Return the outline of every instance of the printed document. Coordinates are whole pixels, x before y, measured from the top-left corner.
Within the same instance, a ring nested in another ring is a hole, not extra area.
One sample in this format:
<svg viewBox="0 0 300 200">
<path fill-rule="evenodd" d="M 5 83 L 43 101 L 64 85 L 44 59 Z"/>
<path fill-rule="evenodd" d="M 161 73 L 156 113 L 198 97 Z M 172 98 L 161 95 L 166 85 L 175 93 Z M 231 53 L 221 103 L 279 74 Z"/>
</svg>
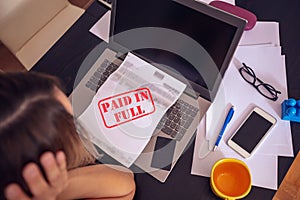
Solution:
<svg viewBox="0 0 300 200">
<path fill-rule="evenodd" d="M 181 95 L 185 89 L 186 85 L 150 64 L 130 53 L 128 54 L 121 66 L 112 74 L 109 77 L 99 89 L 92 102 L 78 120 L 84 120 L 91 140 L 105 152 L 125 166 L 130 167 L 143 150 L 151 138 L 159 121 L 170 107 L 174 104 Z"/>
</svg>

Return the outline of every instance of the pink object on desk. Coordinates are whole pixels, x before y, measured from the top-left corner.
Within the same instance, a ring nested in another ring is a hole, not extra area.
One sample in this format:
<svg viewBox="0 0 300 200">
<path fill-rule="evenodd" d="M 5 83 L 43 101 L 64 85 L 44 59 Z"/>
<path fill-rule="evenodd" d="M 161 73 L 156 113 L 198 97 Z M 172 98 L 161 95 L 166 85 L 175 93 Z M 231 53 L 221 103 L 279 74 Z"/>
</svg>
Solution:
<svg viewBox="0 0 300 200">
<path fill-rule="evenodd" d="M 246 25 L 245 30 L 250 30 L 255 26 L 257 19 L 257 17 L 251 12 L 247 10 L 237 6 L 230 4 L 226 2 L 220 1 L 213 1 L 208 4 L 214 7 L 218 8 L 222 10 L 247 20 L 247 24 Z"/>
</svg>

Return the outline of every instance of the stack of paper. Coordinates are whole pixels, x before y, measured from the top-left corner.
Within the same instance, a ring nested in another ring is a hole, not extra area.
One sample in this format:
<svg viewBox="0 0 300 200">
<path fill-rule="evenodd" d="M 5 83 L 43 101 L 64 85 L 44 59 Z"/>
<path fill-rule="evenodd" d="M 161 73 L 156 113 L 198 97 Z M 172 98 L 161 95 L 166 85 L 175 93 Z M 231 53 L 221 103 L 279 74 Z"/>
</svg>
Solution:
<svg viewBox="0 0 300 200">
<path fill-rule="evenodd" d="M 220 89 L 218 94 L 207 114 L 205 119 L 199 124 L 195 145 L 195 150 L 193 159 L 192 174 L 209 177 L 212 166 L 217 160 L 227 157 L 236 158 L 244 161 L 249 167 L 251 171 L 253 185 L 273 189 L 277 189 L 277 170 L 278 166 L 277 161 L 277 156 L 293 156 L 292 140 L 289 122 L 281 120 L 281 103 L 288 98 L 285 62 L 285 57 L 281 54 L 281 50 L 279 36 L 279 24 L 275 22 L 257 22 L 256 26 L 251 31 L 245 31 L 231 63 L 223 79 L 223 85 Z M 276 126 L 271 131 L 270 135 L 252 157 L 244 159 L 226 144 L 229 138 L 242 122 L 245 117 L 254 106 L 258 106 L 274 116 L 277 120 Z M 258 91 L 244 80 L 241 76 L 238 70 L 242 65 L 242 62 L 251 67 L 259 78 L 265 82 L 268 83 L 281 92 L 277 101 L 269 100 L 261 95 Z M 200 147 L 205 139 L 209 139 L 209 148 L 212 149 L 215 143 L 217 136 L 220 131 L 225 119 L 226 112 L 231 104 L 235 106 L 235 112 L 233 117 L 226 129 L 218 149 L 209 153 L 207 157 L 200 159 L 199 154 Z"/>
</svg>

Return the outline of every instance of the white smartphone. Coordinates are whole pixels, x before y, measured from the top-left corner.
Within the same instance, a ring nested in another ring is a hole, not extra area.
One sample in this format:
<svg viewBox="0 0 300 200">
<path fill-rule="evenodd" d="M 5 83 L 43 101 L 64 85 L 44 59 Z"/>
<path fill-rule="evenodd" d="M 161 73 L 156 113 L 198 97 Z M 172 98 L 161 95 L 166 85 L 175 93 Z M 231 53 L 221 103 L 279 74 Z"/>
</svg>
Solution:
<svg viewBox="0 0 300 200">
<path fill-rule="evenodd" d="M 265 139 L 272 128 L 276 123 L 276 119 L 272 116 L 260 108 L 255 107 L 249 114 L 242 123 L 239 127 L 230 138 L 228 141 L 229 146 L 243 157 L 248 159 L 258 149 L 261 144 Z"/>
</svg>

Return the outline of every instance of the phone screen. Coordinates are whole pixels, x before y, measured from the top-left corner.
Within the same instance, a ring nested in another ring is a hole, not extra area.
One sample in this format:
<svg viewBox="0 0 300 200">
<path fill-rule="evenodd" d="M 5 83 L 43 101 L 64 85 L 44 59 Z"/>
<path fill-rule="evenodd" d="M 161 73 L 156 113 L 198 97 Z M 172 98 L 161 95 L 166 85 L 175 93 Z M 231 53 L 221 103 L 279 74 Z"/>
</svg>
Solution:
<svg viewBox="0 0 300 200">
<path fill-rule="evenodd" d="M 173 158 L 176 142 L 175 140 L 167 138 L 161 137 L 157 137 L 157 138 L 153 155 L 151 163 L 151 167 L 157 168 L 159 169 L 170 170 L 172 165 Z"/>
<path fill-rule="evenodd" d="M 231 140 L 238 144 L 240 146 L 249 153 L 251 153 L 255 147 L 272 126 L 273 124 L 269 121 L 260 115 L 255 112 L 252 112 L 252 113 L 249 117 L 243 124 L 232 138 Z"/>
</svg>

